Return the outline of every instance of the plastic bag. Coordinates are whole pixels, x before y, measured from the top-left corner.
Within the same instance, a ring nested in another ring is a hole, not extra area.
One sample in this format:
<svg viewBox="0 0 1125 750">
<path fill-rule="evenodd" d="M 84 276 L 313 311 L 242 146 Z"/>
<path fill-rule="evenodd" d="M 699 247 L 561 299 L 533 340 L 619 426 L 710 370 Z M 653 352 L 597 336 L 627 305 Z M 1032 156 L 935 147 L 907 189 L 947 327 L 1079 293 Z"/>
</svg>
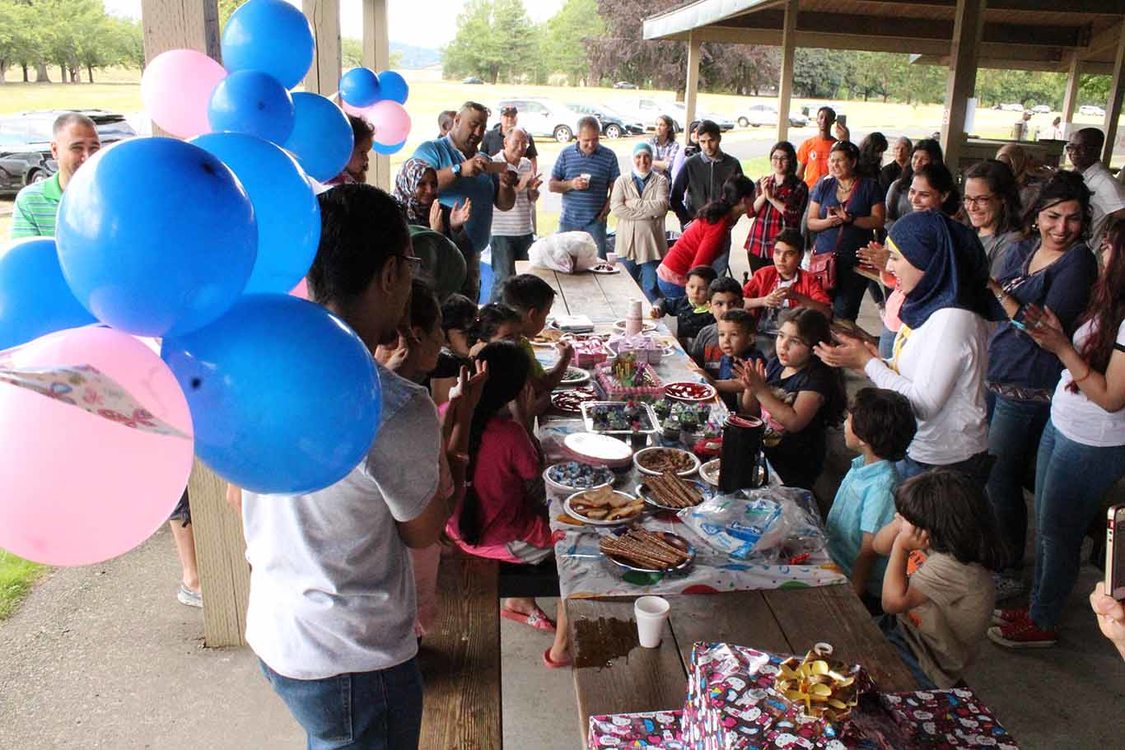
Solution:
<svg viewBox="0 0 1125 750">
<path fill-rule="evenodd" d="M 572 231 L 553 234 L 539 238 L 529 247 L 528 258 L 532 265 L 566 273 L 571 273 L 589 269 L 598 263 L 597 246 L 592 237 L 587 232 Z"/>
<path fill-rule="evenodd" d="M 824 532 L 809 492 L 795 488 L 774 486 L 755 490 L 744 490 L 732 495 L 716 495 L 697 506 L 680 511 L 679 518 L 712 547 L 739 560 L 753 559 L 762 562 L 799 563 L 800 559 L 825 548 Z"/>
</svg>

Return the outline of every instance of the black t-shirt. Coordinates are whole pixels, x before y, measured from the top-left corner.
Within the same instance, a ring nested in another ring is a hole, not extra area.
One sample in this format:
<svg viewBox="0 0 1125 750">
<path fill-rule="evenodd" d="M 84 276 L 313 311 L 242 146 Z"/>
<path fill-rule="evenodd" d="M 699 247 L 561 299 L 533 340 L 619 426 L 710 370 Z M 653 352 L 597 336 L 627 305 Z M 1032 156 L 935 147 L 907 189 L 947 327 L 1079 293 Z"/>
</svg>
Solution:
<svg viewBox="0 0 1125 750">
<path fill-rule="evenodd" d="M 773 447 L 767 447 L 765 451 L 771 464 L 786 485 L 810 488 L 823 469 L 826 450 L 826 407 L 832 396 L 834 388 L 831 369 L 815 360 L 802 370 L 786 378 L 780 377 L 784 368 L 775 355 L 767 365 L 766 380 L 777 396 L 791 406 L 801 391 L 810 391 L 821 394 L 824 400 L 819 412 L 802 431 L 794 433 L 785 431 L 775 422 L 769 422 L 767 427 L 782 432 L 780 443 Z"/>
<path fill-rule="evenodd" d="M 461 366 L 468 367 L 470 372 L 474 371 L 471 359 L 461 357 L 444 348 L 439 352 L 437 363 L 434 369 L 426 378 L 423 384 L 428 390 L 433 379 L 455 378 L 459 375 Z"/>
<path fill-rule="evenodd" d="M 480 144 L 480 151 L 492 157 L 503 149 L 503 136 L 500 131 L 500 125 L 498 124 L 486 132 Z M 532 135 L 528 134 L 528 147 L 524 155 L 529 159 L 535 159 L 538 154 Z"/>
</svg>

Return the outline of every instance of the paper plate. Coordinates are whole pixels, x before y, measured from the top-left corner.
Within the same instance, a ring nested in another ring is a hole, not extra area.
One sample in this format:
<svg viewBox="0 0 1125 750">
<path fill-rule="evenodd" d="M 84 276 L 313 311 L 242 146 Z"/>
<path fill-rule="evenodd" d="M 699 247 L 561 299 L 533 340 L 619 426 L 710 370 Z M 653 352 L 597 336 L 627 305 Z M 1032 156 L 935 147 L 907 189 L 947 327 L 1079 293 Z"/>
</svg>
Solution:
<svg viewBox="0 0 1125 750">
<path fill-rule="evenodd" d="M 568 434 L 562 442 L 566 450 L 578 460 L 611 466 L 627 466 L 632 458 L 633 454 L 632 448 L 624 441 L 610 436 L 585 432 Z"/>
<path fill-rule="evenodd" d="M 587 269 L 590 273 L 607 275 L 620 273 L 620 269 L 616 266 L 605 263 L 600 263 L 588 269 Z"/>
<path fill-rule="evenodd" d="M 718 392 L 711 384 L 684 381 L 669 383 L 665 384 L 665 397 L 682 402 L 700 403 L 713 400 Z"/>
<path fill-rule="evenodd" d="M 643 514 L 643 509 L 625 517 L 612 520 L 591 519 L 574 510 L 572 503 L 576 501 L 580 501 L 587 491 L 583 490 L 575 493 L 567 498 L 564 503 L 564 508 L 569 515 L 587 524 L 595 526 L 618 526 L 631 523 Z M 614 490 L 614 495 L 628 502 L 633 502 L 637 498 L 622 491 Z"/>
<path fill-rule="evenodd" d="M 680 477 L 687 477 L 696 472 L 700 466 L 700 459 L 688 451 L 676 448 L 662 447 L 649 447 L 638 451 L 633 457 L 634 466 L 643 474 L 654 476 L 662 474 L 662 470 L 647 468 L 642 462 L 645 457 L 661 452 L 667 452 L 681 455 L 686 457 L 685 461 L 690 461 L 690 466 L 674 473 Z"/>
</svg>

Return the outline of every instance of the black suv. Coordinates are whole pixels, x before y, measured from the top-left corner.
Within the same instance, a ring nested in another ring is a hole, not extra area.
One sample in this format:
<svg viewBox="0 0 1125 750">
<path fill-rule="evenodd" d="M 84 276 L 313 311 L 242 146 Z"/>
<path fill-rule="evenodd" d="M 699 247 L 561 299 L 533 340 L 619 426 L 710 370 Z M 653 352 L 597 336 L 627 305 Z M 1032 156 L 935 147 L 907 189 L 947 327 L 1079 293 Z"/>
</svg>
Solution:
<svg viewBox="0 0 1125 750">
<path fill-rule="evenodd" d="M 57 169 L 57 164 L 50 154 L 53 122 L 61 115 L 73 111 L 86 115 L 94 121 L 103 146 L 137 135 L 122 114 L 98 110 L 46 110 L 0 116 L 0 193 L 14 193 L 27 184 L 49 178 Z"/>
</svg>

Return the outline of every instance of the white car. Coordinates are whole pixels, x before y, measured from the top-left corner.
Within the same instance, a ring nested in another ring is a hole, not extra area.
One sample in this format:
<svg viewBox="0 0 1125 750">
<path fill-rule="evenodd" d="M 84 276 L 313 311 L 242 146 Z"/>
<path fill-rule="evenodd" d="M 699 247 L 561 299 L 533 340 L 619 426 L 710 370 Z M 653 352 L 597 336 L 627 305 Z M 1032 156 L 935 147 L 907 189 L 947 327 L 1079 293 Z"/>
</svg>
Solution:
<svg viewBox="0 0 1125 750">
<path fill-rule="evenodd" d="M 1032 107 L 1030 111 L 1037 114 L 1048 114 L 1053 110 L 1047 105 L 1040 104 Z"/>
<path fill-rule="evenodd" d="M 776 107 L 770 104 L 758 103 L 748 107 L 745 113 L 737 117 L 737 124 L 742 127 L 750 126 L 755 127 L 776 125 L 778 121 L 778 111 Z M 808 118 L 802 114 L 795 112 L 789 112 L 789 125 L 795 127 L 804 127 L 808 125 Z"/>
<path fill-rule="evenodd" d="M 1081 105 L 1078 110 L 1079 114 L 1092 116 L 1103 117 L 1105 116 L 1105 110 L 1101 107 L 1094 105 Z"/>
<path fill-rule="evenodd" d="M 654 130 L 657 116 L 662 115 L 668 115 L 672 119 L 677 132 L 683 132 L 686 124 L 686 107 L 682 103 L 662 101 L 646 97 L 641 97 L 633 100 L 623 100 L 612 104 L 615 110 L 632 116 L 644 122 L 647 130 Z M 719 126 L 720 130 L 725 132 L 734 128 L 734 122 L 728 118 L 712 113 L 697 111 L 695 120 L 711 120 Z"/>
<path fill-rule="evenodd" d="M 560 143 L 569 143 L 578 131 L 578 122 L 584 115 L 571 109 L 563 104 L 549 99 L 536 97 L 504 98 L 493 111 L 496 118 L 504 107 L 515 105 L 518 113 L 518 125 L 533 136 L 550 137 Z"/>
</svg>

